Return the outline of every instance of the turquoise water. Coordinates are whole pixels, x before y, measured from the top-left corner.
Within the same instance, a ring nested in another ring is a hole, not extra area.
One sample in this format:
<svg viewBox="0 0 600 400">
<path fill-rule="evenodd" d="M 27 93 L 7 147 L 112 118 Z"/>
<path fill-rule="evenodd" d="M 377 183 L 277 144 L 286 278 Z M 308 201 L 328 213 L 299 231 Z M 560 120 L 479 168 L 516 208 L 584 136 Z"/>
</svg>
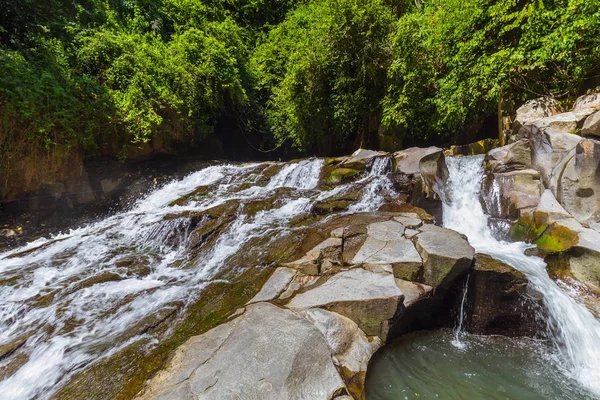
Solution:
<svg viewBox="0 0 600 400">
<path fill-rule="evenodd" d="M 453 333 L 449 330 L 419 332 L 407 335 L 380 350 L 374 357 L 369 367 L 366 382 L 367 400 L 433 399 L 504 400 L 524 399 L 581 400 L 596 399 L 561 371 L 557 360 L 543 343 L 529 339 L 516 339 L 499 336 L 478 336 L 465 334 L 462 339 L 466 346 L 462 350 L 452 345 Z"/>
</svg>

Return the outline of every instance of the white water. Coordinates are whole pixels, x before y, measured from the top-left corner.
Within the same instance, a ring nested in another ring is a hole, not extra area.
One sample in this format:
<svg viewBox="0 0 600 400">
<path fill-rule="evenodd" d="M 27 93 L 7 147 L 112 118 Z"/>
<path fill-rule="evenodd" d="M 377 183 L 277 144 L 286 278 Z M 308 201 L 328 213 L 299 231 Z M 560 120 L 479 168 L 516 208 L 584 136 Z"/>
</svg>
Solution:
<svg viewBox="0 0 600 400">
<path fill-rule="evenodd" d="M 369 175 L 356 182 L 340 186 L 326 193 L 316 190 L 324 160 L 310 159 L 292 163 L 212 166 L 173 182 L 139 200 L 131 209 L 85 227 L 0 254 L 0 400 L 47 399 L 80 371 L 138 341 L 154 346 L 161 338 L 138 332 L 140 323 L 173 309 L 183 310 L 178 315 L 183 318 L 186 307 L 198 299 L 204 287 L 211 281 L 215 281 L 229 259 L 253 238 L 270 237 L 290 233 L 289 221 L 296 216 L 308 213 L 315 202 L 341 191 L 363 188 L 360 211 L 375 211 L 381 203 L 382 189 L 394 190 L 385 174 L 389 169 L 388 161 L 375 162 Z M 199 212 L 223 204 L 232 199 L 243 201 L 270 200 L 274 208 L 249 215 L 239 210 L 236 218 L 209 249 L 196 258 L 190 258 L 188 244 L 191 227 L 189 218 L 165 219 L 165 216 L 186 212 Z M 131 271 L 118 263 L 130 257 L 142 257 L 150 271 L 145 273 Z M 206 194 L 181 206 L 171 205 L 173 201 L 194 191 L 197 187 L 209 187 Z M 3 356 L 3 346 L 17 347 L 14 353 Z M 265 171 L 279 169 L 265 184 Z M 15 365 L 15 372 L 4 376 L 2 370 Z M 101 279 L 109 273 L 118 279 Z M 49 300 L 41 303 L 42 296 L 54 296 Z M 285 187 L 285 196 L 278 194 Z"/>
<path fill-rule="evenodd" d="M 559 355 L 562 368 L 567 375 L 575 379 L 594 395 L 600 396 L 600 324 L 586 308 L 564 291 L 548 276 L 545 263 L 541 258 L 524 255 L 525 250 L 531 246 L 523 242 L 511 243 L 496 240 L 493 236 L 488 224 L 488 219 L 481 206 L 480 199 L 481 182 L 483 175 L 483 156 L 446 158 L 450 176 L 443 198 L 443 226 L 465 234 L 476 251 L 488 254 L 512 266 L 525 274 L 534 288 L 542 294 L 552 338 Z"/>
<path fill-rule="evenodd" d="M 365 177 L 358 181 L 358 183 L 366 183 L 360 201 L 350 206 L 349 211 L 353 213 L 358 212 L 363 212 L 377 210 L 385 201 L 385 195 L 390 196 L 395 194 L 393 184 L 388 175 L 392 170 L 393 162 L 391 157 L 380 157 L 374 158 L 369 172 Z"/>
</svg>

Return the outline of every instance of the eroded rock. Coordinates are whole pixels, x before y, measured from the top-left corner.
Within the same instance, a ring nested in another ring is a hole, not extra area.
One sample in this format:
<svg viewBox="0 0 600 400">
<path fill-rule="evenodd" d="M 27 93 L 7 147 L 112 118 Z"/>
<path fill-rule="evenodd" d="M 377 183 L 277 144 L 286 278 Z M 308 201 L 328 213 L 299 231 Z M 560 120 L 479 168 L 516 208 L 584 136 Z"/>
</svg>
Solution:
<svg viewBox="0 0 600 400">
<path fill-rule="evenodd" d="M 422 158 L 428 155 L 442 151 L 442 149 L 438 147 L 433 146 L 426 148 L 413 147 L 393 153 L 396 161 L 396 172 L 408 175 L 420 175 L 420 162 Z"/>
<path fill-rule="evenodd" d="M 451 282 L 469 271 L 474 254 L 474 250 L 463 236 L 454 231 L 433 225 L 425 225 L 420 228 L 421 232 L 417 236 L 416 247 L 422 257 L 424 266 L 423 279 L 422 283 L 435 287 L 447 282 Z"/>
</svg>

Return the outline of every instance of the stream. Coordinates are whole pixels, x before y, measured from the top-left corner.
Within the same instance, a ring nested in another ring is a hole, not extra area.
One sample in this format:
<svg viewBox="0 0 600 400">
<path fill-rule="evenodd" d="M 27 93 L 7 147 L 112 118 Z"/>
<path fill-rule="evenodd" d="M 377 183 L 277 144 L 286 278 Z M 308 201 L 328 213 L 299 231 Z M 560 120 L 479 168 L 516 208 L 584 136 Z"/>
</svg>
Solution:
<svg viewBox="0 0 600 400">
<path fill-rule="evenodd" d="M 323 159 L 310 159 L 293 162 L 210 166 L 146 194 L 128 209 L 103 220 L 0 254 L 0 396 L 1 400 L 115 398 L 128 386 L 134 372 L 147 379 L 149 371 L 110 370 L 97 385 L 93 397 L 84 380 L 97 365 L 119 356 L 135 364 L 164 343 L 181 343 L 185 338 L 179 329 L 188 319 L 213 318 L 209 315 L 195 315 L 195 306 L 212 284 L 232 282 L 244 272 L 240 264 L 259 270 L 265 266 L 265 248 L 277 238 L 286 237 L 303 228 L 302 221 L 311 221 L 314 204 L 338 195 L 356 196 L 349 208 L 326 216 L 373 211 L 398 194 L 389 175 L 394 162 L 388 157 L 376 158 L 357 180 L 326 189 L 320 186 Z M 475 249 L 502 260 L 526 274 L 534 288 L 543 295 L 553 345 L 508 339 L 474 337 L 462 331 L 460 320 L 456 332 L 417 333 L 379 352 L 367 380 L 368 399 L 414 398 L 413 393 L 424 393 L 431 398 L 464 398 L 455 394 L 463 392 L 479 398 L 543 398 L 552 392 L 555 398 L 592 398 L 600 393 L 600 325 L 588 310 L 548 278 L 543 260 L 523 254 L 529 245 L 495 240 L 479 201 L 482 171 L 482 157 L 448 158 L 450 177 L 444 196 L 444 225 L 465 234 Z M 421 379 L 409 379 L 408 366 L 412 366 Z M 215 232 L 195 237 L 191 232 Z M 67 398 L 61 390 L 72 385 Z M 109 380 L 111 395 L 104 393 Z"/>
<path fill-rule="evenodd" d="M 522 242 L 511 243 L 495 239 L 480 201 L 481 182 L 484 175 L 483 156 L 451 157 L 446 159 L 450 177 L 443 194 L 443 225 L 466 235 L 476 252 L 485 253 L 510 265 L 526 275 L 532 287 L 541 294 L 549 327 L 550 346 L 527 339 L 494 338 L 471 335 L 458 329 L 453 332 L 446 331 L 415 333 L 383 349 L 372 362 L 367 379 L 367 396 L 369 400 L 428 398 L 459 399 L 589 399 L 600 398 L 600 323 L 585 306 L 562 289 L 548 275 L 544 261 L 539 257 L 525 255 L 525 250 L 533 246 Z M 465 297 L 463 293 L 462 309 Z"/>
</svg>

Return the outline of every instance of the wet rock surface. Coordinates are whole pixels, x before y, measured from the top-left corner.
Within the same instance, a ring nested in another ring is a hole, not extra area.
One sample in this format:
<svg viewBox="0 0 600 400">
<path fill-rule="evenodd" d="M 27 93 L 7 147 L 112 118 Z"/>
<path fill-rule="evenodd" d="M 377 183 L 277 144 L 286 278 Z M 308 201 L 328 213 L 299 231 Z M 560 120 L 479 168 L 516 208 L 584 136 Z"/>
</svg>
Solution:
<svg viewBox="0 0 600 400">
<path fill-rule="evenodd" d="M 329 399 L 339 395 L 357 399 L 364 399 L 364 380 L 368 363 L 373 353 L 390 339 L 390 333 L 401 318 L 422 301 L 428 299 L 437 285 L 459 280 L 467 273 L 473 258 L 473 252 L 466 239 L 454 232 L 436 227 L 413 212 L 377 212 L 335 217 L 310 226 L 301 246 L 308 249 L 305 254 L 275 270 L 259 292 L 248 304 L 242 314 L 233 315 L 231 320 L 204 334 L 193 338 L 180 347 L 169 365 L 147 384 L 141 398 L 178 399 L 231 395 L 231 390 L 250 398 L 292 399 L 301 394 L 317 399 Z M 417 250 L 420 241 L 427 252 L 425 262 Z M 413 240 L 406 237 L 407 226 L 417 232 Z M 226 359 L 233 367 L 225 368 Z M 259 392 L 268 387 L 270 392 Z"/>
<path fill-rule="evenodd" d="M 539 294 L 532 291 L 525 275 L 508 265 L 485 254 L 476 254 L 473 270 L 470 277 L 468 293 L 468 304 L 471 309 L 468 324 L 469 331 L 476 334 L 496 334 L 508 336 L 523 336 L 534 337 L 545 331 L 542 321 L 542 307 Z"/>
</svg>

